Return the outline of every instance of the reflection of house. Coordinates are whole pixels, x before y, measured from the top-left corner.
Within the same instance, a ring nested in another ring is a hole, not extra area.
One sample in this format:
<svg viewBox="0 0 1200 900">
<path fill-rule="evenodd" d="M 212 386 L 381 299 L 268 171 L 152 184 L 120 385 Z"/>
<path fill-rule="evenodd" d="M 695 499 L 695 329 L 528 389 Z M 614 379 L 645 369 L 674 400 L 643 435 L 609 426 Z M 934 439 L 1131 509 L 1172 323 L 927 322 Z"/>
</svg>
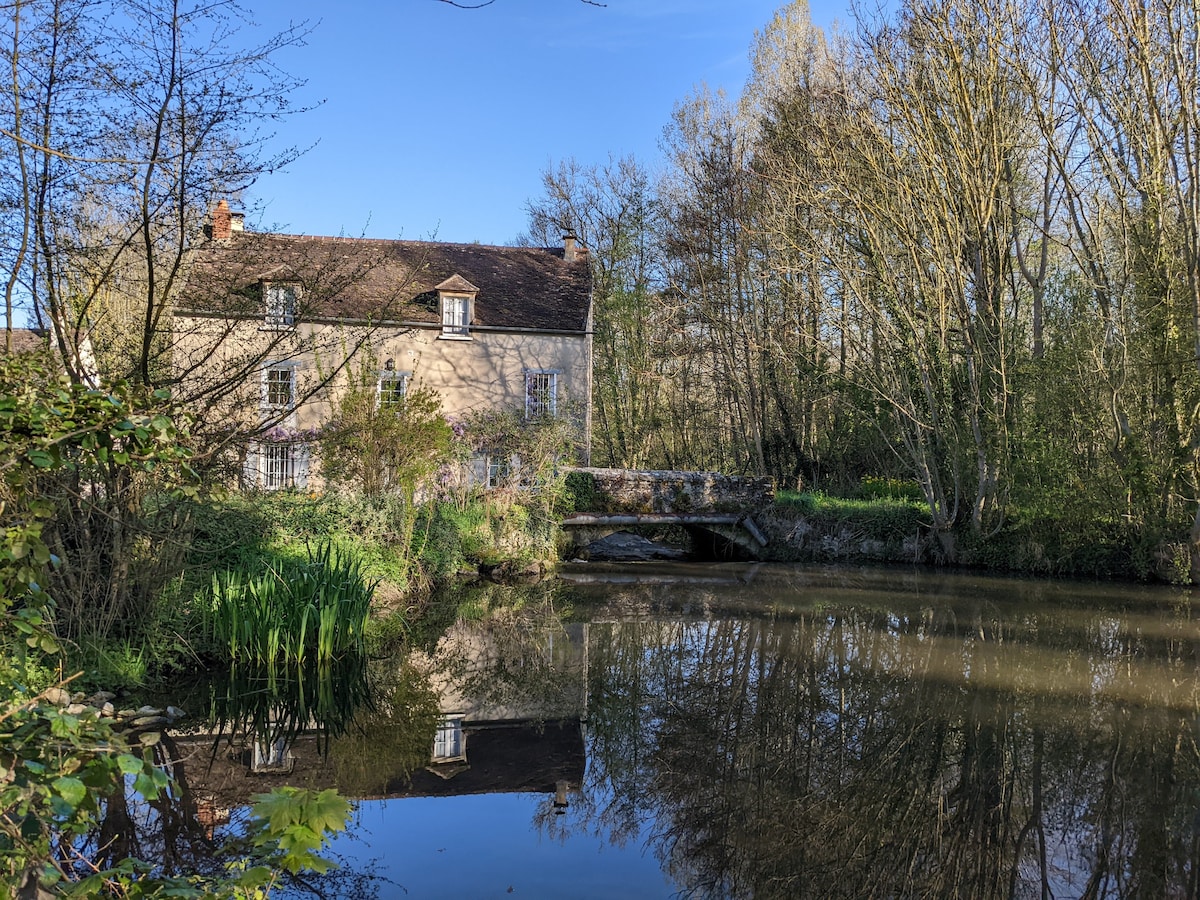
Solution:
<svg viewBox="0 0 1200 900">
<path fill-rule="evenodd" d="M 266 489 L 307 485 L 311 437 L 331 416 L 332 404 L 355 378 L 371 383 L 378 403 L 400 402 L 415 382 L 439 392 L 445 413 L 453 416 L 476 410 L 514 409 L 530 417 L 571 413 L 588 428 L 591 389 L 590 274 L 585 251 L 569 235 L 558 248 L 524 248 L 409 241 L 299 236 L 245 231 L 223 201 L 213 214 L 209 240 L 195 251 L 187 285 L 177 300 L 173 326 L 175 363 L 182 371 L 184 394 L 197 393 L 203 384 L 228 380 L 223 402 L 208 415 L 231 418 L 247 431 L 268 424 L 276 426 L 250 448 L 245 469 L 248 480 Z M 481 479 L 487 463 L 479 461 Z"/>
<path fill-rule="evenodd" d="M 582 783 L 582 722 L 586 713 L 586 625 L 559 626 L 556 619 L 553 626 L 543 629 L 491 630 L 460 621 L 447 631 L 434 654 L 416 663 L 427 672 L 443 715 L 432 747 L 430 772 L 447 781 L 456 781 L 452 793 L 475 793 L 488 784 L 503 783 L 502 771 L 509 770 L 509 778 L 541 780 L 540 790 L 553 790 L 556 782 Z M 576 742 L 579 748 L 580 772 L 567 771 L 551 761 L 565 752 L 571 757 Z M 544 778 L 553 769 L 558 775 L 551 783 Z M 529 791 L 532 787 L 508 788 Z"/>
<path fill-rule="evenodd" d="M 179 735 L 174 739 L 187 763 L 186 779 L 195 796 L 210 807 L 224 809 L 246 805 L 252 795 L 285 784 L 314 789 L 333 787 L 356 799 L 518 792 L 559 794 L 582 785 L 586 761 L 583 724 L 586 714 L 587 625 L 494 630 L 483 623 L 458 623 L 449 629 L 435 652 L 418 665 L 428 673 L 442 717 L 422 767 L 410 772 L 413 762 L 404 749 L 386 741 L 333 738 L 328 744 L 312 731 L 304 731 L 288 743 L 251 734 L 219 737 L 211 734 Z"/>
<path fill-rule="evenodd" d="M 452 771 L 441 770 L 436 765 L 410 772 L 401 760 L 389 758 L 376 747 L 369 748 L 371 781 L 348 784 L 341 776 L 346 762 L 336 751 L 326 754 L 323 739 L 314 732 L 304 732 L 286 747 L 287 766 L 255 768 L 255 749 L 237 740 L 230 743 L 223 740 L 216 754 L 212 753 L 214 736 L 197 734 L 175 739 L 183 757 L 187 785 L 198 805 L 215 817 L 216 812 L 248 805 L 252 796 L 286 784 L 315 790 L 333 787 L 352 799 L 371 799 L 520 792 L 554 794 L 559 783 L 565 781 L 574 789 L 581 785 L 585 771 L 585 744 L 579 719 L 466 726 L 463 732 L 469 743 L 469 761 L 456 763 Z"/>
</svg>

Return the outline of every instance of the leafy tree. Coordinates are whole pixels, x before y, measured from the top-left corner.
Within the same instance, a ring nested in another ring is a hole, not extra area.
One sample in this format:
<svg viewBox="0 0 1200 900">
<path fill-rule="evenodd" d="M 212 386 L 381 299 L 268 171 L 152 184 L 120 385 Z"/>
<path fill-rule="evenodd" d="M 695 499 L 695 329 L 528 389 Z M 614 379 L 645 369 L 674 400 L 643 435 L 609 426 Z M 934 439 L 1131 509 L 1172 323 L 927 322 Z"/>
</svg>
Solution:
<svg viewBox="0 0 1200 900">
<path fill-rule="evenodd" d="M 407 503 L 413 503 L 422 485 L 446 461 L 453 433 L 441 411 L 441 400 L 436 391 L 419 384 L 395 396 L 380 394 L 372 377 L 373 367 L 364 364 L 361 375 L 337 401 L 333 416 L 321 432 L 321 472 L 330 483 L 358 490 L 370 498 L 391 494 L 399 495 Z"/>
<path fill-rule="evenodd" d="M 575 233 L 588 249 L 594 284 L 595 355 L 593 397 L 594 444 L 601 464 L 639 468 L 664 463 L 663 387 L 668 377 L 668 365 L 661 346 L 675 331 L 676 319 L 662 292 L 661 257 L 658 246 L 659 211 L 654 185 L 645 167 L 629 156 L 588 167 L 571 158 L 542 173 L 543 196 L 528 205 L 530 229 L 528 241 L 550 246 L 564 233 Z"/>
</svg>

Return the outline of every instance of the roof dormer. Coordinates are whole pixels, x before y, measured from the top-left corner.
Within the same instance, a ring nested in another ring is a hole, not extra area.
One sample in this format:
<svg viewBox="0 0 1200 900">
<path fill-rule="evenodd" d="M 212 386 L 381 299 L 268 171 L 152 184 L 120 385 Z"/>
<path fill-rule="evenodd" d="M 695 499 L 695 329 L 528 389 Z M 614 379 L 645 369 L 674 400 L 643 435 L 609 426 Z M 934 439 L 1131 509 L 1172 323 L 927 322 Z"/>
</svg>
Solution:
<svg viewBox="0 0 1200 900">
<path fill-rule="evenodd" d="M 457 273 L 437 285 L 435 289 L 438 293 L 442 325 L 442 338 L 469 339 L 469 328 L 473 320 L 474 304 L 479 289 Z"/>
</svg>

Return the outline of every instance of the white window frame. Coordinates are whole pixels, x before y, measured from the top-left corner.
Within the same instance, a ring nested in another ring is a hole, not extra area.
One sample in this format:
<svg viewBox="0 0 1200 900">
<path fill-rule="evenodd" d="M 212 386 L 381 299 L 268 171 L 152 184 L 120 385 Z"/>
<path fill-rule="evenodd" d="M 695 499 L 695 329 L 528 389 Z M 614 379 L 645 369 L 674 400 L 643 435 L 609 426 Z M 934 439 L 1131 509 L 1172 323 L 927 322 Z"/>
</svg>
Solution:
<svg viewBox="0 0 1200 900">
<path fill-rule="evenodd" d="M 272 329 L 289 329 L 294 327 L 300 291 L 298 284 L 290 282 L 263 282 L 263 296 L 265 307 L 264 327 Z"/>
<path fill-rule="evenodd" d="M 544 416 L 554 417 L 557 413 L 557 392 L 559 371 L 552 369 L 526 369 L 525 374 L 525 419 L 532 419 Z M 548 390 L 538 388 L 539 383 L 544 384 Z M 543 391 L 549 396 L 541 398 Z"/>
<path fill-rule="evenodd" d="M 486 488 L 491 489 L 501 487 L 509 483 L 515 470 L 514 461 L 511 454 L 493 453 L 484 453 L 484 483 Z"/>
<path fill-rule="evenodd" d="M 295 763 L 295 756 L 290 751 L 290 747 L 282 736 L 272 741 L 266 742 L 257 738 L 254 742 L 251 764 L 251 772 L 257 774 L 289 774 L 293 771 Z"/>
<path fill-rule="evenodd" d="M 406 398 L 413 373 L 408 371 L 384 370 L 379 372 L 376 388 L 376 407 L 397 403 L 403 403 Z"/>
<path fill-rule="evenodd" d="M 432 749 L 431 758 L 434 763 L 442 763 L 466 759 L 466 743 L 463 731 L 463 715 L 447 715 L 439 723 Z"/>
<path fill-rule="evenodd" d="M 295 410 L 297 398 L 297 364 L 293 362 L 274 362 L 263 365 L 261 380 L 261 408 L 264 413 L 273 414 Z M 286 402 L 280 402 L 272 397 L 274 388 L 283 384 L 286 379 L 288 395 Z M 278 379 L 272 375 L 285 375 Z"/>
<path fill-rule="evenodd" d="M 469 337 L 470 329 L 472 298 L 468 295 L 454 294 L 442 294 L 441 299 L 441 307 L 442 329 L 443 336 L 462 338 Z"/>
<path fill-rule="evenodd" d="M 245 485 L 267 491 L 308 488 L 311 453 L 310 445 L 303 441 L 263 441 L 253 443 L 248 447 L 244 474 Z"/>
</svg>

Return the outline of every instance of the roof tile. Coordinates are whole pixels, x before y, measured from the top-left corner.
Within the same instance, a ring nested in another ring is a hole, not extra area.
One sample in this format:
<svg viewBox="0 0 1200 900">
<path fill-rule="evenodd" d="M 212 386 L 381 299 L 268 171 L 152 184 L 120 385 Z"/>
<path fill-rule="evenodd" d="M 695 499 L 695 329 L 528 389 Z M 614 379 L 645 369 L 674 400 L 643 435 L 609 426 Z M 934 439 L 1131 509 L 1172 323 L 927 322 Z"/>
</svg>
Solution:
<svg viewBox="0 0 1200 900">
<path fill-rule="evenodd" d="M 240 232 L 221 242 L 210 241 L 197 250 L 187 284 L 178 301 L 180 309 L 257 317 L 263 314 L 261 282 L 285 280 L 301 284 L 299 318 L 338 318 L 440 323 L 437 290 L 475 290 L 474 321 L 475 326 L 581 332 L 586 329 L 592 281 L 586 259 L 567 264 L 562 248 L 532 248 L 356 238 L 298 236 L 268 233 Z M 468 286 L 447 288 L 456 276 Z"/>
</svg>

